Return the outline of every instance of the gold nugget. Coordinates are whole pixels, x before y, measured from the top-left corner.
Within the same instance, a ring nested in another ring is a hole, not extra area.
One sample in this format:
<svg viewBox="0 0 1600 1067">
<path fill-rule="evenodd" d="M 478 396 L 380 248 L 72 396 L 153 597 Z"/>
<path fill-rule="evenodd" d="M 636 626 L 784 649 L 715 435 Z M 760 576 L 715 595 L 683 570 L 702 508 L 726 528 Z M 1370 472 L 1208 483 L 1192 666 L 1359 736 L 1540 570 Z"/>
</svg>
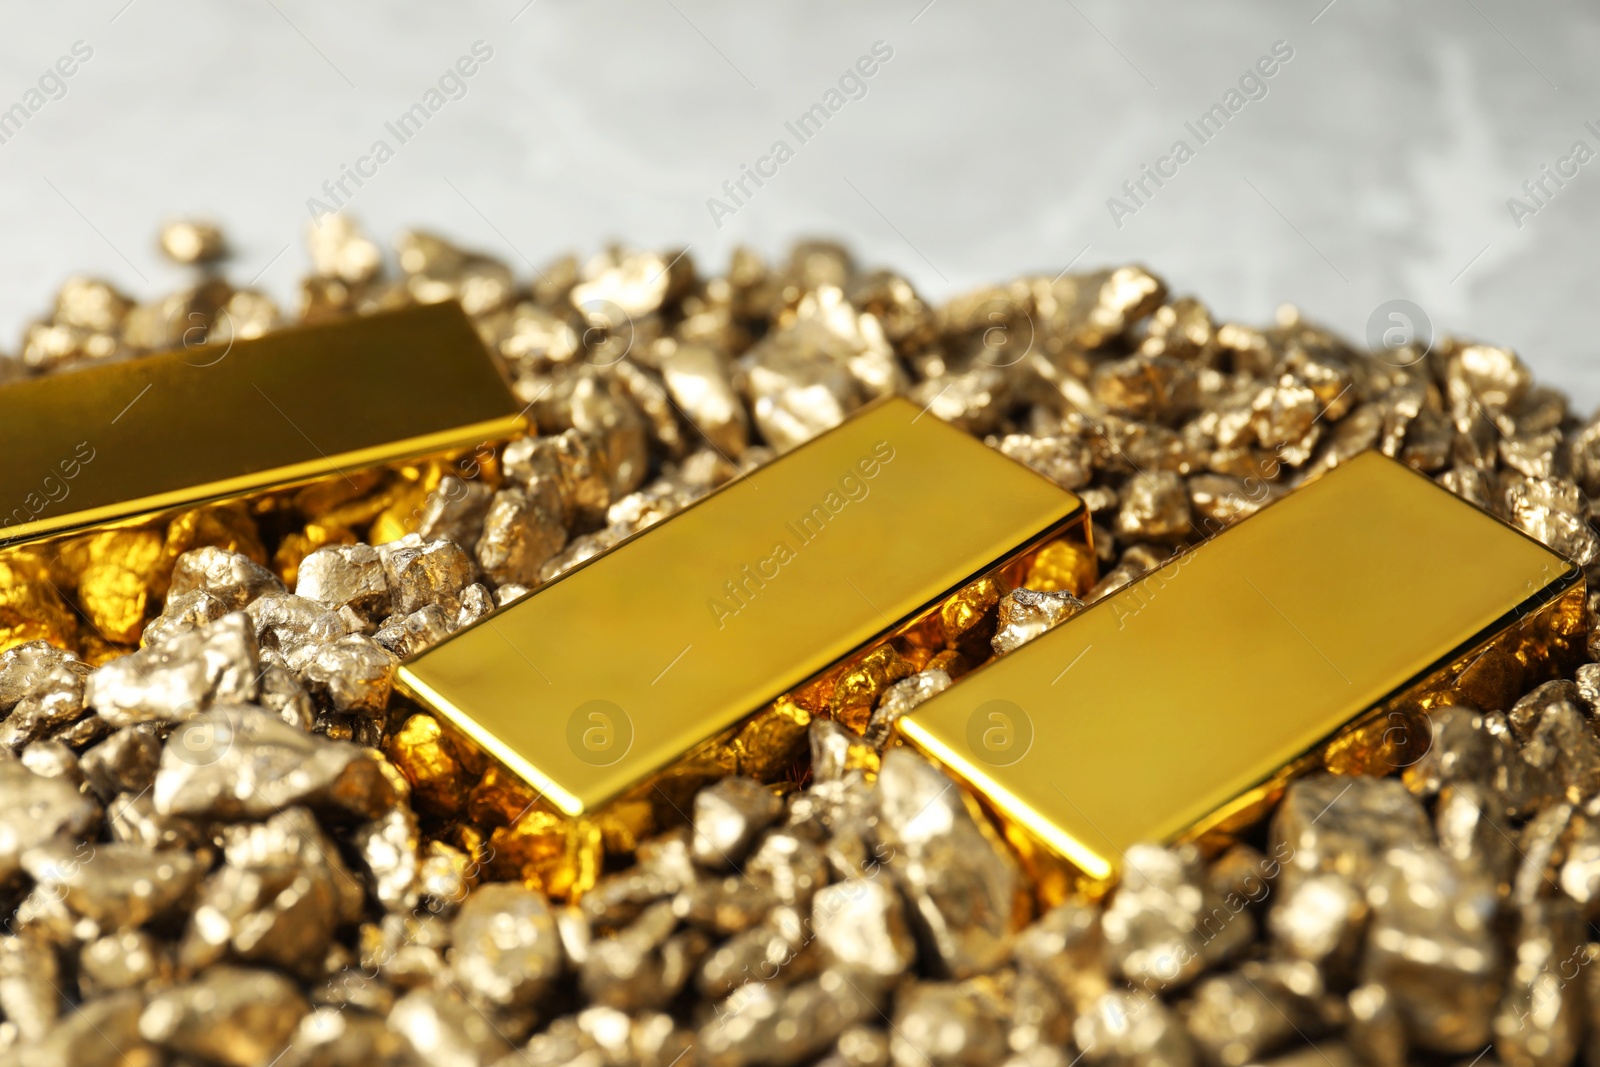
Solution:
<svg viewBox="0 0 1600 1067">
<path fill-rule="evenodd" d="M 972 785 L 1000 815 L 1012 840 L 1033 867 L 1042 895 L 1060 897 L 1076 881 L 1098 888 L 1116 876 L 1124 850 L 1138 841 L 1214 840 L 1258 816 L 1292 776 L 1318 767 L 1353 774 L 1390 772 L 1420 757 L 1429 708 L 1502 690 L 1515 694 L 1571 664 L 1582 651 L 1585 609 L 1583 572 L 1557 554 L 1379 453 L 1366 453 L 1111 596 L 919 707 L 898 722 L 901 735 Z"/>
<path fill-rule="evenodd" d="M 776 719 L 749 722 L 745 763 L 731 768 L 758 774 L 748 760 L 761 759 L 776 771 L 814 711 L 869 707 L 879 691 L 947 649 L 940 613 L 962 616 L 958 645 L 986 609 L 992 622 L 995 581 L 1013 584 L 1035 548 L 1070 531 L 1074 544 L 1087 544 L 1086 512 L 1078 498 L 901 398 L 874 404 L 850 420 L 543 587 L 536 594 L 460 633 L 400 668 L 399 684 L 540 792 L 548 805 L 569 817 L 591 814 L 769 706 Z"/>
</svg>

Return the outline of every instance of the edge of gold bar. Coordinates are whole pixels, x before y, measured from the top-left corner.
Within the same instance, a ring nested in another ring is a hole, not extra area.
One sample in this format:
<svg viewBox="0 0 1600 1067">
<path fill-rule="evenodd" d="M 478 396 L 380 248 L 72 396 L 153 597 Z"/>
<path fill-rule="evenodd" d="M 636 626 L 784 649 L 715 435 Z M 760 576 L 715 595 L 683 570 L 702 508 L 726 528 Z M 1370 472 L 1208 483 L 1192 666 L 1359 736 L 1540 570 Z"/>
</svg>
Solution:
<svg viewBox="0 0 1600 1067">
<path fill-rule="evenodd" d="M 973 582 L 1071 529 L 1087 545 L 1087 511 L 1076 496 L 903 399 L 890 396 L 767 465 L 750 472 L 402 665 L 396 684 L 532 786 L 568 817 L 593 813 L 863 648 L 891 638 Z"/>
<path fill-rule="evenodd" d="M 1134 842 L 1196 840 L 1245 825 L 1262 812 L 1291 776 L 1320 768 L 1352 773 L 1396 770 L 1415 760 L 1427 738 L 1426 710 L 1498 691 L 1513 697 L 1581 652 L 1585 613 L 1583 572 L 1555 552 L 1393 460 L 1369 451 L 1118 591 L 1017 651 L 988 664 L 898 721 L 899 735 L 976 789 L 1018 850 L 1047 900 L 1077 888 L 1097 893 L 1116 878 L 1119 856 Z"/>
<path fill-rule="evenodd" d="M 0 466 L 0 547 L 255 493 L 512 436 L 526 425 L 513 392 L 460 307 L 452 302 L 278 330 L 258 338 L 179 350 L 67 373 L 26 379 L 0 387 L 0 445 L 8 460 Z"/>
</svg>

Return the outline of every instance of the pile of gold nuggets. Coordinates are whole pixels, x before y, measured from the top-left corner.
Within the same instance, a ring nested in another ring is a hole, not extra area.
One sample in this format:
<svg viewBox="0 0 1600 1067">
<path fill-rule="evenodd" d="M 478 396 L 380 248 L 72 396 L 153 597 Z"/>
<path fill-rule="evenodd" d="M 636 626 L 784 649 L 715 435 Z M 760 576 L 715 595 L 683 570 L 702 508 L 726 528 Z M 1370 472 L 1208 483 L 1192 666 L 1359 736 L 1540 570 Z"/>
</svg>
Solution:
<svg viewBox="0 0 1600 1067">
<path fill-rule="evenodd" d="M 423 463 L 310 487 L 294 503 L 306 522 L 268 534 L 247 509 L 196 511 L 166 529 L 96 533 L 71 547 L 72 590 L 37 580 L 52 564 L 13 555 L 0 570 L 0 886 L 9 917 L 0 945 L 0 1066 L 557 1067 L 825 1064 L 829 1067 L 1458 1064 L 1600 1064 L 1600 668 L 1434 716 L 1424 756 L 1387 778 L 1312 776 L 1292 785 L 1267 820 L 1218 855 L 1148 844 L 1128 851 L 1122 883 L 1103 899 L 1041 904 L 978 807 L 922 757 L 824 717 L 810 723 L 810 757 L 769 785 L 734 776 L 701 790 L 685 825 L 635 841 L 543 813 L 391 691 L 397 663 L 888 393 L 901 393 L 1081 496 L 1093 514 L 1097 599 L 1363 449 L 1395 456 L 1599 575 L 1589 501 L 1600 492 L 1600 422 L 1580 420 L 1507 349 L 1452 341 L 1367 354 L 1284 309 L 1270 328 L 1223 323 L 1140 267 L 1019 279 L 931 306 L 898 274 L 860 268 L 838 244 L 803 242 L 777 265 L 740 250 L 723 277 L 701 277 L 688 255 L 611 249 L 585 262 L 565 257 L 520 280 L 507 265 L 422 232 L 401 233 L 395 274 L 379 246 L 338 215 L 315 227 L 295 313 L 225 280 L 223 235 L 199 221 L 168 225 L 161 247 L 197 273 L 191 289 L 139 304 L 102 280 L 72 279 L 0 369 L 0 382 L 420 302 L 459 301 L 505 369 L 560 468 L 561 506 L 530 513 L 514 443 L 451 466 Z M 268 708 L 210 761 L 170 756 L 179 722 L 215 701 Z M 995 605 L 997 655 L 1059 622 L 1024 588 Z M 903 712 L 949 682 L 913 675 L 871 696 Z"/>
</svg>

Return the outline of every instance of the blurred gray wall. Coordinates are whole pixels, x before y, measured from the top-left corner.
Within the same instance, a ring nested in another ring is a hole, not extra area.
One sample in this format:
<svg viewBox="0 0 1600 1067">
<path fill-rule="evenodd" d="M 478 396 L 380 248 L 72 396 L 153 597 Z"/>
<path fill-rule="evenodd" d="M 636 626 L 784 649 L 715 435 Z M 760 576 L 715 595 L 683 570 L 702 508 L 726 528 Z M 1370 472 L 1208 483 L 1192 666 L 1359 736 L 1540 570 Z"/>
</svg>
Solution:
<svg viewBox="0 0 1600 1067">
<path fill-rule="evenodd" d="M 348 209 L 385 239 L 402 225 L 430 226 L 527 268 L 566 250 L 590 251 L 606 240 L 688 247 L 702 266 L 719 269 L 735 242 L 777 253 L 796 235 L 839 235 L 871 262 L 901 268 L 931 297 L 1027 271 L 1141 260 L 1224 316 L 1264 321 L 1283 300 L 1357 338 L 1384 301 L 1411 299 L 1443 330 L 1513 346 L 1586 412 L 1600 402 L 1600 297 L 1595 282 L 1600 160 L 1578 163 L 1577 141 L 1600 154 L 1600 8 L 1579 3 L 1181 0 L 806 2 L 491 0 L 446 6 L 413 2 L 319 4 L 304 0 L 91 0 L 66 5 L 10 5 L 0 45 L 0 108 L 39 103 L 17 130 L 0 123 L 0 346 L 6 347 L 69 271 L 91 270 L 145 295 L 182 282 L 154 251 L 156 223 L 176 213 L 206 213 L 223 221 L 240 252 L 231 273 L 288 299 L 305 262 L 301 235 L 316 197 L 349 166 L 369 173 L 359 188 L 347 177 Z M 481 40 L 492 52 L 403 144 L 388 128 Z M 46 73 L 81 40 L 93 54 L 58 83 Z M 882 41 L 871 77 L 844 77 Z M 829 116 L 804 127 L 786 127 L 819 103 Z M 733 187 L 748 165 L 771 176 Z M 381 138 L 394 155 L 361 162 Z M 792 151 L 780 164 L 770 151 L 781 139 Z M 1193 152 L 1180 164 L 1171 153 L 1181 139 Z"/>
</svg>

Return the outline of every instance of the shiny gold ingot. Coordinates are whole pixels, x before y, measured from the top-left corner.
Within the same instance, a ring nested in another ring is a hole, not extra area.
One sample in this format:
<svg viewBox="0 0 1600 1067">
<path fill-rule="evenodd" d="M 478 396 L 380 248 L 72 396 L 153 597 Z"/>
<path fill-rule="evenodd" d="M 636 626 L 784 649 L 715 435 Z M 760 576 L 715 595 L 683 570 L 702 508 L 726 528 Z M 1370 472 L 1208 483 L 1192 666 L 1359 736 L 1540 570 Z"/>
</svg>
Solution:
<svg viewBox="0 0 1600 1067">
<path fill-rule="evenodd" d="M 459 306 L 448 303 L 277 331 L 261 338 L 170 352 L 65 374 L 28 378 L 0 389 L 0 547 L 145 517 L 324 478 L 340 479 L 361 468 L 466 448 L 509 436 L 522 426 L 519 405 Z"/>
<path fill-rule="evenodd" d="M 256 516 L 269 512 L 283 535 L 275 551 L 279 573 L 291 583 L 300 558 L 318 544 L 356 539 L 338 518 L 365 526 L 373 543 L 401 536 L 446 462 L 472 448 L 471 470 L 484 451 L 524 428 L 520 406 L 468 320 L 456 304 L 441 304 L 275 332 L 262 338 L 192 348 L 0 386 L 0 612 L 0 651 L 39 637 L 98 661 L 138 642 L 148 614 L 160 603 L 175 559 L 189 548 L 215 544 L 267 564 L 270 552 L 258 536 Z"/>
<path fill-rule="evenodd" d="M 1019 650 L 989 663 L 899 721 L 900 735 L 972 786 L 996 813 L 1048 899 L 1076 887 L 1097 890 L 1115 878 L 1124 849 L 1138 841 L 1217 840 L 1258 816 L 1293 775 L 1320 768 L 1346 773 L 1384 773 L 1413 762 L 1426 742 L 1427 709 L 1454 702 L 1487 702 L 1500 683 L 1479 678 L 1488 662 L 1515 673 L 1513 694 L 1572 664 L 1583 649 L 1584 581 L 1580 570 L 1554 552 L 1375 451 L 1364 454 L 1110 596 Z"/>
<path fill-rule="evenodd" d="M 890 398 L 710 495 L 403 665 L 397 684 L 538 790 L 546 802 L 570 817 L 591 813 L 691 756 L 714 765 L 705 743 L 723 734 L 749 774 L 780 770 L 759 765 L 821 709 L 854 652 L 870 655 L 893 639 L 923 659 L 918 636 L 936 632 L 939 607 L 974 579 L 1021 574 L 1037 546 L 1066 533 L 1086 544 L 1087 514 L 1078 498 L 903 399 Z M 804 685 L 807 697 L 783 697 Z"/>
</svg>

